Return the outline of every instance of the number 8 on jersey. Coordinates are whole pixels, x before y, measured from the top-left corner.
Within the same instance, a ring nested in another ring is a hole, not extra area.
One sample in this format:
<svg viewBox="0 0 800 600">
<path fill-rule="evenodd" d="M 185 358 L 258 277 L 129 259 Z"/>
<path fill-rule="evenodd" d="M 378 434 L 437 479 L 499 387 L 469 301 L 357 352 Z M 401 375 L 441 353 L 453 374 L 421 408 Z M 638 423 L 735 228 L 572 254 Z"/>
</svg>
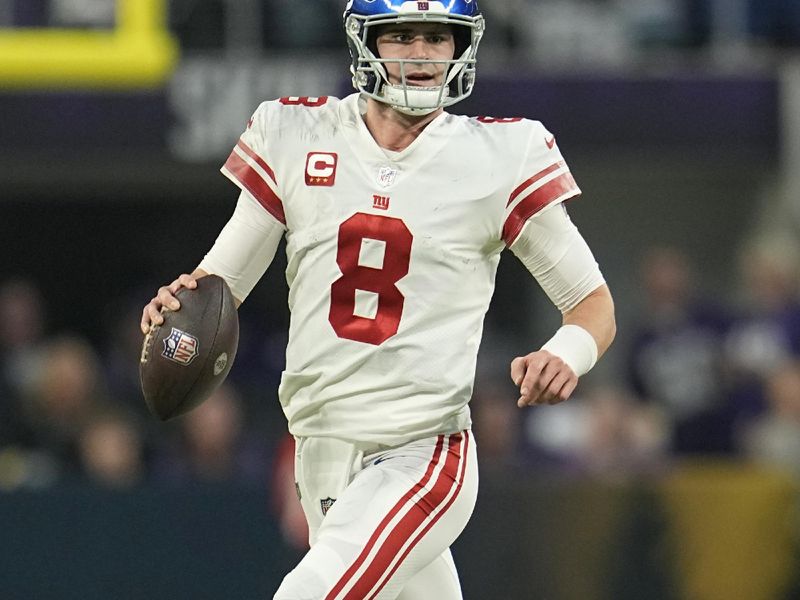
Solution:
<svg viewBox="0 0 800 600">
<path fill-rule="evenodd" d="M 364 213 L 357 213 L 339 225 L 337 263 L 343 275 L 332 284 L 329 320 L 338 337 L 378 345 L 397 333 L 401 318 L 405 299 L 396 284 L 408 273 L 413 237 L 403 221 L 396 218 Z M 383 258 L 381 267 L 363 265 L 362 250 L 365 240 L 375 240 L 383 243 Z M 373 318 L 356 315 L 356 295 L 359 290 L 377 294 L 377 310 Z"/>
</svg>

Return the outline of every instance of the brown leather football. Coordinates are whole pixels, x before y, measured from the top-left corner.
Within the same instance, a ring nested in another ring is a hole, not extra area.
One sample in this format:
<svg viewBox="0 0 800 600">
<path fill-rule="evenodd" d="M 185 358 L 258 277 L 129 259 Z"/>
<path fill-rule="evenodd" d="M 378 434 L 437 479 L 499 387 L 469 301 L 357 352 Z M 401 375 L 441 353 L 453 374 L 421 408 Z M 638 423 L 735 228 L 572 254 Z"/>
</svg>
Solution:
<svg viewBox="0 0 800 600">
<path fill-rule="evenodd" d="M 152 326 L 144 341 L 140 361 L 140 381 L 146 403 L 151 413 L 162 421 L 166 421 L 189 411 L 205 401 L 226 378 L 234 361 L 238 345 L 239 329 L 238 316 L 234 299 L 228 286 L 223 279 L 215 275 L 209 275 L 198 279 L 196 289 L 181 288 L 175 295 L 182 307 L 176 311 L 163 311 L 164 321 L 161 326 Z"/>
</svg>

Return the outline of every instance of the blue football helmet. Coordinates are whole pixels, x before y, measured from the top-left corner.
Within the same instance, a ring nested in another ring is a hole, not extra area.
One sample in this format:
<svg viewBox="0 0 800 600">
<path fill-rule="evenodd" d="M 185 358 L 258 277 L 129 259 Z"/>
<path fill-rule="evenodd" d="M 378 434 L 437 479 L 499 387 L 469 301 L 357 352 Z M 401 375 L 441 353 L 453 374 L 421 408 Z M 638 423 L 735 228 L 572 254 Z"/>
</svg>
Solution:
<svg viewBox="0 0 800 600">
<path fill-rule="evenodd" d="M 400 0 L 349 0 L 344 13 L 344 23 L 352 60 L 353 86 L 362 93 L 407 114 L 424 115 L 462 100 L 471 94 L 475 79 L 476 53 L 485 28 L 484 21 L 475 0 L 408 1 Z M 378 26 L 409 22 L 444 23 L 452 26 L 455 44 L 454 60 L 428 60 L 382 59 L 377 55 L 376 30 Z M 434 87 L 409 86 L 406 77 L 407 63 L 435 63 L 446 67 L 442 84 Z M 386 63 L 400 63 L 401 83 L 397 85 L 390 83 L 386 67 Z"/>
</svg>

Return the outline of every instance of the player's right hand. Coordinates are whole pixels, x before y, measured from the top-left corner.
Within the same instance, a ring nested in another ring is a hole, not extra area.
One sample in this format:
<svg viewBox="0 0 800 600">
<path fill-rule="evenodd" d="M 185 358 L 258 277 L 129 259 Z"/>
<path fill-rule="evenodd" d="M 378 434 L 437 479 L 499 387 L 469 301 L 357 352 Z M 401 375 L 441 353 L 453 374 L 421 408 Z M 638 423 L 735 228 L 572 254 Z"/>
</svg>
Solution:
<svg viewBox="0 0 800 600">
<path fill-rule="evenodd" d="M 511 379 L 520 389 L 520 396 L 517 403 L 519 407 L 531 406 L 547 404 L 552 405 L 568 400 L 578 384 L 578 377 L 570 367 L 559 357 L 545 350 L 539 350 L 514 359 L 511 364 Z"/>
<path fill-rule="evenodd" d="M 196 289 L 197 285 L 197 277 L 192 274 L 181 274 L 178 278 L 168 285 L 160 287 L 158 292 L 144 308 L 142 314 L 140 325 L 142 332 L 146 335 L 152 325 L 161 325 L 164 321 L 162 310 L 168 310 L 177 311 L 180 307 L 180 303 L 175 295 L 180 288 Z"/>
</svg>

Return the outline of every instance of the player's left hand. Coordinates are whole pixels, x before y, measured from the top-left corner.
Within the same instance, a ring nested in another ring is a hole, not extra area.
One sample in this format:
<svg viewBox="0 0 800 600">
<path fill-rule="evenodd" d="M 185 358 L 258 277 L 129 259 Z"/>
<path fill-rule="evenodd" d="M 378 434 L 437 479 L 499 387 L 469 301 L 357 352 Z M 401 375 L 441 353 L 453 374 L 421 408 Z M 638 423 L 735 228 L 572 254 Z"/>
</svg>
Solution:
<svg viewBox="0 0 800 600">
<path fill-rule="evenodd" d="M 511 363 L 510 375 L 513 381 L 520 389 L 520 396 L 517 402 L 519 407 L 547 404 L 556 404 L 567 400 L 576 388 L 578 381 L 578 377 L 568 365 L 559 357 L 545 350 L 539 350 L 521 357 L 516 357 Z"/>
</svg>

